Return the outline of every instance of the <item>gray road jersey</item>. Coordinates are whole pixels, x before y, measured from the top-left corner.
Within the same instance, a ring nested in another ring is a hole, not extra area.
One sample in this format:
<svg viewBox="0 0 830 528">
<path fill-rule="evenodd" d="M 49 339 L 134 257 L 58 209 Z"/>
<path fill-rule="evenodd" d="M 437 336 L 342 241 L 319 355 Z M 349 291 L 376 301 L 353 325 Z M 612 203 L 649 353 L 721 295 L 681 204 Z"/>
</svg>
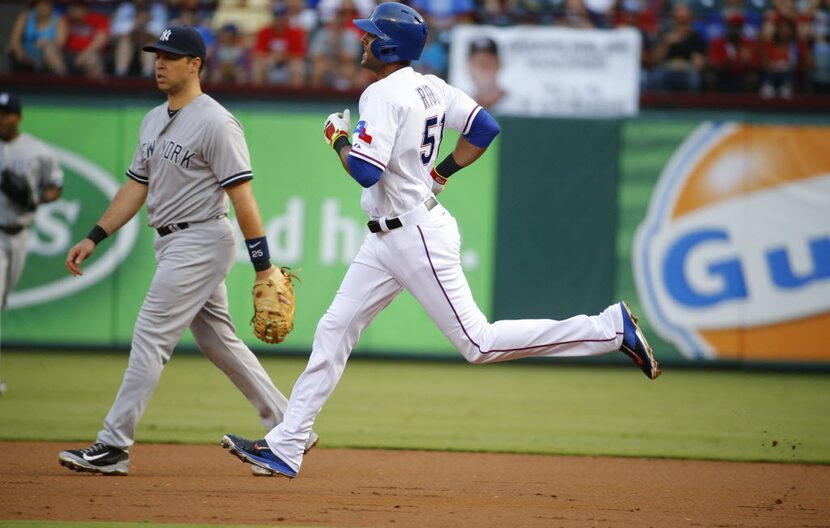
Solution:
<svg viewBox="0 0 830 528">
<path fill-rule="evenodd" d="M 178 111 L 171 119 L 167 112 L 167 103 L 154 108 L 145 117 L 141 126 L 139 143 L 127 176 L 140 183 L 149 185 L 147 204 L 149 225 L 155 228 L 182 222 L 202 222 L 228 212 L 228 197 L 222 188 L 252 178 L 250 158 L 242 127 L 235 117 L 211 97 L 203 94 Z"/>
<path fill-rule="evenodd" d="M 10 177 L 27 179 L 36 200 L 40 195 L 45 187 L 63 187 L 63 173 L 60 168 L 54 153 L 43 143 L 29 134 L 23 133 L 10 142 L 0 141 L 0 178 Z M 5 226 L 30 225 L 34 219 L 35 212 L 26 210 L 13 202 L 4 193 L 0 191 L 0 225 Z"/>
</svg>

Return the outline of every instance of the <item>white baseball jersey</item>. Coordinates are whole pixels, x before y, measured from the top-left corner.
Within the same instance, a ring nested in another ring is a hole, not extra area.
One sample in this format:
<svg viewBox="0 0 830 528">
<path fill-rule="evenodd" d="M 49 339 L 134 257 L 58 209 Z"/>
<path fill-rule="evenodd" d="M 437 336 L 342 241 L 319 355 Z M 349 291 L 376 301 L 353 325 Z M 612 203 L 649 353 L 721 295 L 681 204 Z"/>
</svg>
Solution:
<svg viewBox="0 0 830 528">
<path fill-rule="evenodd" d="M 481 107 L 465 93 L 433 75 L 422 75 L 408 66 L 369 86 L 361 96 L 359 104 L 360 119 L 353 134 L 353 145 L 350 155 L 373 164 L 384 172 L 378 184 L 363 190 L 361 206 L 371 218 L 395 217 L 413 209 L 430 196 L 432 183 L 430 171 L 435 163 L 445 126 L 466 134 Z"/>
<path fill-rule="evenodd" d="M 0 178 L 8 177 L 23 178 L 27 180 L 36 201 L 45 187 L 63 187 L 63 173 L 54 154 L 46 145 L 28 133 L 21 133 L 18 137 L 9 142 L 0 142 Z M 35 211 L 26 210 L 13 202 L 2 192 L 0 192 L 0 226 L 29 226 L 34 219 Z"/>
<path fill-rule="evenodd" d="M 251 162 L 242 127 L 238 120 L 210 96 L 202 94 L 170 117 L 166 103 L 155 108 L 146 115 L 141 126 L 139 143 L 127 176 L 140 183 L 149 185 L 147 204 L 149 225 L 156 228 L 182 222 L 195 223 L 206 221 L 228 212 L 228 198 L 223 188 L 252 178 Z"/>
<path fill-rule="evenodd" d="M 460 263 L 461 246 L 457 223 L 450 213 L 432 198 L 430 169 L 434 165 L 444 126 L 467 132 L 480 108 L 470 97 L 435 76 L 424 76 L 405 66 L 370 86 L 360 98 L 360 119 L 354 132 L 350 155 L 379 167 L 383 171 L 379 181 L 363 191 L 361 203 L 365 211 L 385 228 L 368 235 L 346 274 L 331 305 L 318 324 L 308 366 L 294 385 L 284 421 L 264 437 L 270 449 L 296 472 L 302 464 L 305 443 L 309 440 L 314 421 L 341 376 L 347 360 L 364 329 L 405 288 L 420 304 L 449 341 L 471 364 L 498 362 L 533 356 L 541 357 L 598 355 L 619 350 L 623 334 L 622 311 L 616 303 L 595 316 L 579 315 L 563 321 L 532 319 L 489 322 L 476 304 Z M 399 227 L 389 228 L 390 216 L 400 220 Z"/>
</svg>

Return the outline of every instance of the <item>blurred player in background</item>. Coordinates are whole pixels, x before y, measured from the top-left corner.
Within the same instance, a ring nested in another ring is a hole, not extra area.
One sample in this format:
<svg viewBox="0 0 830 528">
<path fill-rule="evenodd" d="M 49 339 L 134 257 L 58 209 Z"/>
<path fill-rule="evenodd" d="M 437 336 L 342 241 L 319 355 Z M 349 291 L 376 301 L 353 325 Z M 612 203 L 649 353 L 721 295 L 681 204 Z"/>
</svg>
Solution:
<svg viewBox="0 0 830 528">
<path fill-rule="evenodd" d="M 10 293 L 14 288 L 22 273 L 27 255 L 27 245 L 29 228 L 34 220 L 38 205 L 57 200 L 62 193 L 63 175 L 56 158 L 47 146 L 30 134 L 19 132 L 22 119 L 22 104 L 17 96 L 8 92 L 0 92 L 0 192 L 0 261 L 0 308 L 5 308 Z M 6 391 L 6 385 L 0 378 L 0 394 Z"/>
</svg>

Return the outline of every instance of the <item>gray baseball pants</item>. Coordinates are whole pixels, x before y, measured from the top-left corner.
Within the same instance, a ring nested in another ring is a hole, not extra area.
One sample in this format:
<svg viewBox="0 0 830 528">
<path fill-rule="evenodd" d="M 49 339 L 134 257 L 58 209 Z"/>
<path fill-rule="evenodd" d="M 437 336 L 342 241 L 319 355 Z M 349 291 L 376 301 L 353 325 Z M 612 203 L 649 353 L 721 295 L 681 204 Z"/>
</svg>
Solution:
<svg viewBox="0 0 830 528">
<path fill-rule="evenodd" d="M 162 370 L 169 360 L 185 329 L 189 327 L 202 353 L 225 373 L 257 410 L 264 428 L 268 431 L 282 421 L 287 399 L 275 386 L 255 355 L 237 336 L 229 314 L 225 279 L 233 263 L 234 255 L 234 239 L 230 220 L 224 218 L 196 224 L 154 240 L 157 268 L 135 324 L 128 366 L 114 403 L 104 421 L 104 427 L 98 434 L 97 441 L 127 450 L 134 442 L 135 430 L 159 381 Z"/>
<path fill-rule="evenodd" d="M 8 234 L 0 230 L 0 309 L 5 308 L 9 295 L 14 288 L 22 274 L 26 260 L 27 254 L 28 228 L 26 228 L 15 234 Z"/>
<path fill-rule="evenodd" d="M 0 311 L 5 309 L 9 295 L 14 288 L 22 274 L 27 255 L 28 227 L 15 234 L 10 234 L 0 231 Z"/>
</svg>

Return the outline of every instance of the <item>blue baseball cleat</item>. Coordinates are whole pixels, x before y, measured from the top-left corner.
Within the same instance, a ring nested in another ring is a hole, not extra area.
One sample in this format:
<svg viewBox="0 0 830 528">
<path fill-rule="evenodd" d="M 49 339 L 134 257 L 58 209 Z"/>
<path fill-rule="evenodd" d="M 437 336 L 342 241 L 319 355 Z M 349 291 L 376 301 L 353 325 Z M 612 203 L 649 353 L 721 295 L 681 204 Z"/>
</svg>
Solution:
<svg viewBox="0 0 830 528">
<path fill-rule="evenodd" d="M 230 453 L 236 456 L 244 463 L 249 463 L 269 471 L 274 474 L 282 475 L 292 479 L 296 477 L 297 471 L 293 470 L 281 459 L 271 451 L 264 439 L 253 441 L 231 434 L 226 434 L 222 439 L 221 443 L 222 447 L 228 449 Z"/>
<path fill-rule="evenodd" d="M 653 355 L 653 350 L 648 343 L 637 323 L 638 319 L 630 310 L 624 301 L 620 303 L 622 313 L 624 335 L 620 350 L 631 358 L 640 368 L 649 379 L 655 379 L 662 373 L 659 364 Z"/>
</svg>

